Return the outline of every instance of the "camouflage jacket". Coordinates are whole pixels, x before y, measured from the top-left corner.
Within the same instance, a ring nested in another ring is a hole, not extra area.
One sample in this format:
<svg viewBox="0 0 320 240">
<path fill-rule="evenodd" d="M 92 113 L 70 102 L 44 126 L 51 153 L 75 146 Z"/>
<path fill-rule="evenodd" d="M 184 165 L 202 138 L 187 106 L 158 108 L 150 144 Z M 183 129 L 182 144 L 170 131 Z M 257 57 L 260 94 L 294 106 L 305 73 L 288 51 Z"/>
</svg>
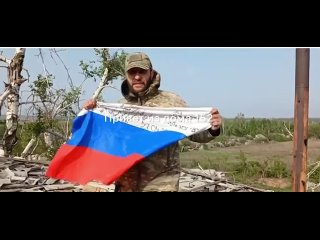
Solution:
<svg viewBox="0 0 320 240">
<path fill-rule="evenodd" d="M 149 191 L 155 191 L 159 192 L 164 191 L 168 191 L 173 192 L 178 191 L 179 185 L 180 169 L 179 144 L 177 143 L 155 153 L 134 166 L 118 179 L 116 184 L 120 189 L 121 192 Z M 126 80 L 123 83 L 121 88 L 124 99 L 120 100 L 121 103 L 153 107 L 187 107 L 187 104 L 176 94 L 159 90 L 160 84 L 160 74 L 156 72 L 149 88 L 144 92 L 138 95 L 136 95 L 129 91 L 128 84 Z M 220 129 L 219 131 L 213 132 L 205 131 L 199 134 L 194 135 L 188 138 L 196 142 L 205 143 L 209 142 L 216 136 L 220 134 Z"/>
</svg>

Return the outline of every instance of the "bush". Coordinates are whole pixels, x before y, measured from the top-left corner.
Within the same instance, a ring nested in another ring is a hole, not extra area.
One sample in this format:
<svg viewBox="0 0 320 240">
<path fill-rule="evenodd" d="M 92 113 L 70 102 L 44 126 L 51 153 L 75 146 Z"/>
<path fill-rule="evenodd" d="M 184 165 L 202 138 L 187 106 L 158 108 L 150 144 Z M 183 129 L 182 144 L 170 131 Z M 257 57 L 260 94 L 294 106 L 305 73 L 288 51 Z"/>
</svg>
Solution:
<svg viewBox="0 0 320 240">
<path fill-rule="evenodd" d="M 242 150 L 241 152 L 240 150 L 239 157 L 240 162 L 235 165 L 235 169 L 234 170 L 244 178 L 247 177 L 261 176 L 263 172 L 263 170 L 262 166 L 259 162 L 255 161 L 247 161 L 247 158 Z"/>
<path fill-rule="evenodd" d="M 260 134 L 266 136 L 271 136 L 272 140 L 287 141 L 291 139 L 284 136 L 288 133 L 287 128 L 291 132 L 293 132 L 293 124 L 292 120 L 288 120 L 266 119 L 256 119 L 254 118 L 250 119 L 246 119 L 242 114 L 240 117 L 238 116 L 234 119 L 225 119 L 223 126 L 223 135 L 226 136 L 247 137 L 249 140 L 253 136 L 259 135 Z M 320 130 L 319 135 L 320 137 Z"/>
<path fill-rule="evenodd" d="M 309 166 L 308 167 L 308 173 L 311 173 L 309 177 L 309 181 L 316 183 L 320 183 L 320 167 L 317 166 L 320 164 L 320 155 L 319 155 L 316 160 L 315 164 L 313 164 Z M 312 170 L 312 174 L 311 172 Z"/>
<path fill-rule="evenodd" d="M 279 160 L 275 160 L 277 159 L 273 160 L 272 160 L 270 164 L 268 164 L 268 165 L 265 172 L 265 177 L 269 177 L 282 178 L 289 177 L 290 175 L 290 173 L 285 163 Z"/>
<path fill-rule="evenodd" d="M 17 136 L 18 140 L 17 144 L 14 148 L 13 151 L 13 155 L 18 156 L 20 156 L 24 149 L 32 138 L 36 138 L 37 139 L 36 148 L 32 154 L 36 154 L 50 158 L 52 158 L 55 154 L 64 141 L 61 139 L 57 139 L 54 143 L 52 147 L 47 147 L 45 143 L 43 135 L 44 127 L 46 125 L 42 125 L 38 122 L 24 122 L 26 123 L 19 124 L 17 131 Z M 58 129 L 59 127 L 62 123 L 57 122 L 54 129 Z"/>
<path fill-rule="evenodd" d="M 320 123 L 318 122 L 310 122 L 309 125 L 309 130 L 308 132 L 309 138 L 313 137 L 319 139 L 320 137 Z"/>
<path fill-rule="evenodd" d="M 290 135 L 289 137 L 283 134 L 279 133 L 271 133 L 270 135 L 269 133 L 268 139 L 271 140 L 278 142 L 284 142 L 290 140 L 291 140 L 291 139 Z"/>
</svg>

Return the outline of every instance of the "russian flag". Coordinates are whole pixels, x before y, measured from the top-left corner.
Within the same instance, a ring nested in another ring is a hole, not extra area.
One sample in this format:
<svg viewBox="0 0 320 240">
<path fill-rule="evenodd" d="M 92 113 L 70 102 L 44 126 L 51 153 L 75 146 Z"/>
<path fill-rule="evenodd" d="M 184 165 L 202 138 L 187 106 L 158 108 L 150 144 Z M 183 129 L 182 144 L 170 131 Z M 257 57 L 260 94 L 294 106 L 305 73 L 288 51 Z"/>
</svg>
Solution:
<svg viewBox="0 0 320 240">
<path fill-rule="evenodd" d="M 159 150 L 187 137 L 201 132 L 210 128 L 210 112 L 211 108 L 165 108 L 145 107 L 113 103 L 103 103 L 99 102 L 98 107 L 93 110 L 82 110 L 73 122 L 72 136 L 67 142 L 60 147 L 50 164 L 46 174 L 50 178 L 61 179 L 80 184 L 85 184 L 91 181 L 98 181 L 107 185 L 111 184 L 135 164 Z"/>
</svg>

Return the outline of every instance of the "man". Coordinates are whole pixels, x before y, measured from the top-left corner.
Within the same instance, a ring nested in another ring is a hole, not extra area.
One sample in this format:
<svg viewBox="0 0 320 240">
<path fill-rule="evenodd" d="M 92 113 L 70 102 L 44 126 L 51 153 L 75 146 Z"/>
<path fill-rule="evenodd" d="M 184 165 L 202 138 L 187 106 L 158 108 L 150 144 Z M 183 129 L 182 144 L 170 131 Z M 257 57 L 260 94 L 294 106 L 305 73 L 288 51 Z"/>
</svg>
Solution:
<svg viewBox="0 0 320 240">
<path fill-rule="evenodd" d="M 179 185 L 180 170 L 179 147 L 178 142 L 168 147 L 155 153 L 134 166 L 118 179 L 116 185 L 116 189 L 121 192 L 140 191 L 168 191 L 173 192 L 178 191 Z M 148 56 L 143 53 L 134 53 L 127 56 L 125 64 L 126 78 L 122 84 L 121 89 L 124 99 L 120 100 L 121 103 L 152 107 L 187 107 L 187 104 L 177 95 L 173 93 L 159 90 L 160 84 L 160 75 L 157 71 L 153 69 L 152 64 Z M 201 143 L 206 143 L 212 140 L 220 134 L 220 127 L 222 123 L 222 119 L 217 109 L 212 109 L 211 113 L 212 115 L 211 122 L 212 128 L 199 134 L 189 137 L 190 140 Z M 90 100 L 85 103 L 84 108 L 89 109 L 96 107 L 96 101 Z"/>
</svg>

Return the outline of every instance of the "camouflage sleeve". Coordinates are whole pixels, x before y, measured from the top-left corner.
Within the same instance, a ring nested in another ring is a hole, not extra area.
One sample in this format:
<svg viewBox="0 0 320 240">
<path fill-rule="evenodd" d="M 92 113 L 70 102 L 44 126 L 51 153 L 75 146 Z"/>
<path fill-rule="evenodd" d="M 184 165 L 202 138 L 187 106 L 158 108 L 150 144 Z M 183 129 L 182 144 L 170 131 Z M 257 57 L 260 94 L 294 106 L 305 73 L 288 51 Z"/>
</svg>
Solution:
<svg viewBox="0 0 320 240">
<path fill-rule="evenodd" d="M 190 140 L 194 142 L 203 143 L 207 143 L 213 140 L 215 137 L 220 135 L 220 128 L 216 130 L 214 130 L 210 129 L 193 135 L 189 137 L 189 141 Z"/>
</svg>

